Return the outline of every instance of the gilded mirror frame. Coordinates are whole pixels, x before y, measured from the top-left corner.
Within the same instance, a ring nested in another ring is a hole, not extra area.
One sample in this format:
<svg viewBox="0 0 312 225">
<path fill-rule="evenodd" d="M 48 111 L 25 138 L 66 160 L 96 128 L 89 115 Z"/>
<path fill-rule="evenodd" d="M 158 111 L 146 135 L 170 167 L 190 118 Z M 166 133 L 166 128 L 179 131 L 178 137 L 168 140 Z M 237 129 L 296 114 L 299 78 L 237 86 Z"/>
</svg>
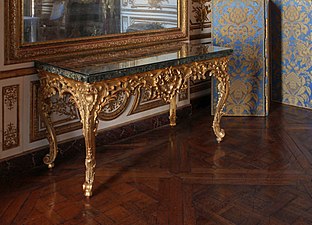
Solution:
<svg viewBox="0 0 312 225">
<path fill-rule="evenodd" d="M 67 55 L 76 54 L 81 52 L 86 53 L 92 52 L 112 51 L 124 48 L 149 44 L 154 44 L 167 42 L 177 40 L 185 40 L 188 36 L 188 4 L 187 0 L 177 0 L 178 10 L 178 24 L 177 28 L 168 28 L 157 30 L 140 31 L 138 32 L 117 34 L 105 35 L 93 37 L 87 37 L 67 39 L 33 43 L 23 43 L 23 30 L 23 0 L 5 0 L 5 64 L 12 64 L 16 63 L 29 62 L 39 58 L 52 57 L 56 55 Z"/>
</svg>

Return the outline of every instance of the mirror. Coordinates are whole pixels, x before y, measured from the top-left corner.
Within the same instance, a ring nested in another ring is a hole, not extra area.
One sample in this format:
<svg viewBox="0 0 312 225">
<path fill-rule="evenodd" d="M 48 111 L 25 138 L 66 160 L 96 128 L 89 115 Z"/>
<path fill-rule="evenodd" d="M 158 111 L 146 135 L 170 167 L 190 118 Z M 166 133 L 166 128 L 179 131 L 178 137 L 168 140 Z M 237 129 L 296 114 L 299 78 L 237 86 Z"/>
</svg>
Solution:
<svg viewBox="0 0 312 225">
<path fill-rule="evenodd" d="M 27 43 L 40 42 L 72 38 L 76 38 L 133 32 L 152 30 L 157 30 L 167 28 L 178 28 L 177 19 L 178 15 L 177 0 L 84 0 L 24 0 L 23 9 L 23 42 Z"/>
<path fill-rule="evenodd" d="M 187 0 L 5 0 L 5 20 L 7 37 L 6 42 L 6 51 L 5 64 L 30 61 L 40 58 L 51 57 L 54 55 L 78 53 L 79 52 L 110 51 L 135 46 L 160 43 L 176 40 L 187 39 Z"/>
</svg>

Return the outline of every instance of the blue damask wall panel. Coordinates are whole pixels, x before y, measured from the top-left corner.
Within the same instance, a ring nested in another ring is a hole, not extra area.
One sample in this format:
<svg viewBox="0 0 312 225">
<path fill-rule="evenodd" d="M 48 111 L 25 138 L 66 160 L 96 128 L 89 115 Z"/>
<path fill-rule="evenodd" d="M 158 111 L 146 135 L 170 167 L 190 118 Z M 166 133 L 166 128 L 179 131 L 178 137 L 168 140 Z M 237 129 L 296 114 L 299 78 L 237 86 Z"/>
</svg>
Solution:
<svg viewBox="0 0 312 225">
<path fill-rule="evenodd" d="M 212 32 L 214 45 L 227 46 L 234 49 L 234 53 L 229 62 L 229 73 L 231 77 L 230 84 L 230 92 L 228 100 L 226 104 L 225 111 L 227 115 L 251 115 L 262 116 L 267 114 L 267 78 L 268 72 L 266 56 L 267 52 L 266 35 L 267 29 L 266 22 L 266 18 L 268 14 L 268 1 L 264 0 L 214 0 L 212 6 L 212 11 L 213 15 L 212 22 L 213 31 Z M 216 103 L 216 88 L 214 88 L 213 98 L 213 102 Z"/>
<path fill-rule="evenodd" d="M 272 50 L 272 98 L 277 101 L 296 106 L 308 108 L 312 108 L 312 52 L 312 0 L 272 0 L 271 8 L 272 24 L 271 22 Z"/>
</svg>

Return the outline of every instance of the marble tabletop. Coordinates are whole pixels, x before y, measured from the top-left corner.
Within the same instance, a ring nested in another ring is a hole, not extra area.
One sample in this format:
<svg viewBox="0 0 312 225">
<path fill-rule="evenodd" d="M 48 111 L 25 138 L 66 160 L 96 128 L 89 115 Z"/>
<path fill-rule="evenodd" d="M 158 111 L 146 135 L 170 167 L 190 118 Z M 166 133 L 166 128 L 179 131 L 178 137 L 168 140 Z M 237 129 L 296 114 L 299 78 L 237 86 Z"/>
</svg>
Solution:
<svg viewBox="0 0 312 225">
<path fill-rule="evenodd" d="M 207 60 L 215 58 L 224 57 L 232 54 L 233 50 L 228 48 L 213 46 L 209 44 L 205 44 L 186 42 L 175 42 L 171 43 L 168 43 L 156 45 L 126 49 L 115 51 L 111 51 L 80 55 L 72 55 L 39 60 L 35 61 L 35 68 L 43 70 L 82 82 L 86 82 L 90 83 L 117 78 L 159 69 L 191 63 L 197 61 Z"/>
</svg>

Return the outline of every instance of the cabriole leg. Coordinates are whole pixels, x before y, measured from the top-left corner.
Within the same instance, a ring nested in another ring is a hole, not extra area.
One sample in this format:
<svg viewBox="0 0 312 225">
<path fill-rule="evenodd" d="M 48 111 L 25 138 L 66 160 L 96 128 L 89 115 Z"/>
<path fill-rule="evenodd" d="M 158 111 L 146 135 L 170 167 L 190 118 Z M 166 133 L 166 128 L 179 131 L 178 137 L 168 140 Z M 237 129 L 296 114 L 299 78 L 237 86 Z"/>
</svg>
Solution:
<svg viewBox="0 0 312 225">
<path fill-rule="evenodd" d="M 220 126 L 221 119 L 224 113 L 223 112 L 224 107 L 229 94 L 229 75 L 226 71 L 225 69 L 216 73 L 215 76 L 219 82 L 217 88 L 218 86 L 218 101 L 214 117 L 213 126 L 212 125 L 215 134 L 217 138 L 216 138 L 219 144 L 221 142 L 225 135 L 225 133 L 224 129 L 221 129 Z"/>
<path fill-rule="evenodd" d="M 85 181 L 83 185 L 83 188 L 84 194 L 87 198 L 88 197 L 92 196 L 92 189 L 94 180 L 95 172 L 96 161 L 95 160 L 95 144 L 96 124 L 93 116 L 89 116 L 91 117 L 87 117 L 82 120 L 83 126 L 83 132 L 85 140 L 86 150 L 86 154 L 85 165 L 86 169 L 85 176 Z"/>
<path fill-rule="evenodd" d="M 170 117 L 169 115 L 170 122 L 170 126 L 176 126 L 176 110 L 177 106 L 176 101 L 176 95 L 174 95 L 170 101 Z"/>
<path fill-rule="evenodd" d="M 46 79 L 41 77 L 40 84 L 41 82 L 38 96 L 39 98 L 39 109 L 41 117 L 42 118 L 45 125 L 46 126 L 47 138 L 49 142 L 49 146 L 50 150 L 48 154 L 44 157 L 43 161 L 50 169 L 54 167 L 54 162 L 58 153 L 56 135 L 55 130 L 52 123 L 51 116 L 51 104 L 49 93 L 48 91 L 50 87 L 46 84 Z"/>
</svg>

